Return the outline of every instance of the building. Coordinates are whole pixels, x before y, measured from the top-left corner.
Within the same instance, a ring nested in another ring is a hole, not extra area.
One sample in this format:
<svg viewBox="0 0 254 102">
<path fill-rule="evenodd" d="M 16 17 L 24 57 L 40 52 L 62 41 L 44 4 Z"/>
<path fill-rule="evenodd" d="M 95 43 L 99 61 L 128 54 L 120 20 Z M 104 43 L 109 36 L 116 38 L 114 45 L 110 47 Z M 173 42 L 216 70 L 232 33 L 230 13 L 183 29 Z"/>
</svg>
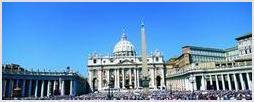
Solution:
<svg viewBox="0 0 254 102">
<path fill-rule="evenodd" d="M 251 33 L 244 35 L 236 38 L 238 46 L 237 45 L 239 53 L 239 58 L 242 59 L 251 59 L 252 57 L 252 49 L 251 51 L 252 47 L 252 34 Z"/>
<path fill-rule="evenodd" d="M 127 90 L 136 89 L 141 87 L 142 56 L 136 54 L 136 51 L 134 46 L 130 41 L 129 42 L 125 33 L 123 33 L 120 39 L 116 44 L 113 50 L 113 51 L 112 55 L 107 56 L 103 56 L 96 53 L 91 54 L 88 59 L 88 81 L 90 85 L 93 90 L 103 91 L 107 89 L 108 89 L 110 83 L 112 84 L 112 88 L 115 89 L 122 91 Z M 162 53 L 156 50 L 151 54 L 147 56 L 147 60 L 150 77 L 149 88 L 152 89 L 165 88 L 164 73 L 165 70 L 163 57 Z M 144 25 L 143 24 L 140 28 L 144 30 Z M 145 32 L 140 32 L 143 33 Z"/>
<path fill-rule="evenodd" d="M 68 69 L 64 72 L 55 72 L 35 71 L 31 70 L 31 71 L 27 70 L 16 64 L 4 64 L 2 67 L 2 95 L 3 99 L 8 98 L 6 99 L 13 97 L 43 97 L 47 96 L 64 95 L 70 95 L 74 96 L 84 94 L 89 92 L 89 86 L 86 80 L 75 72 L 71 71 L 69 67 L 66 68 Z"/>
<path fill-rule="evenodd" d="M 188 46 L 183 47 L 183 51 L 181 55 L 168 61 L 166 65 L 167 69 L 166 82 L 167 88 L 173 90 L 244 90 L 248 89 L 251 90 L 252 76 L 252 61 L 251 54 L 252 56 L 251 49 L 252 43 L 251 38 L 252 40 L 252 34 L 250 33 L 236 38 L 237 42 L 237 46 L 225 49 L 209 48 L 204 47 Z"/>
</svg>

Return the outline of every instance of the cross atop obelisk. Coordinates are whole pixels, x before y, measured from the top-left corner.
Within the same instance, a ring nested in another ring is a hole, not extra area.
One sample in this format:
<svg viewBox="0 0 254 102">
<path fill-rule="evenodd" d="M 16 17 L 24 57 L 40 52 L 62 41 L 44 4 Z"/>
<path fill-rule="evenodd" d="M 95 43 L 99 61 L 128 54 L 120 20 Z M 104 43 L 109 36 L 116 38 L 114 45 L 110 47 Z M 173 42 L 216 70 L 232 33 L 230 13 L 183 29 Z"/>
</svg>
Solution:
<svg viewBox="0 0 254 102">
<path fill-rule="evenodd" d="M 141 23 L 141 45 L 142 61 L 142 86 L 144 89 L 145 96 L 146 95 L 148 95 L 149 85 L 149 78 L 148 73 L 147 60 L 147 56 L 146 51 L 147 53 L 146 48 L 146 41 L 145 30 L 143 20 Z"/>
</svg>

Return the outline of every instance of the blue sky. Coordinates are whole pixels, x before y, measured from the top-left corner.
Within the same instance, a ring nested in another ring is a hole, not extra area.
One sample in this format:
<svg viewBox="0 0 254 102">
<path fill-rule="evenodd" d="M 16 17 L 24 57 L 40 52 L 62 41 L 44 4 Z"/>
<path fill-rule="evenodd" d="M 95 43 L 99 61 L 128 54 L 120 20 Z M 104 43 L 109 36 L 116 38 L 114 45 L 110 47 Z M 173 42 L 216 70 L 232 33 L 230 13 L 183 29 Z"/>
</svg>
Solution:
<svg viewBox="0 0 254 102">
<path fill-rule="evenodd" d="M 129 39 L 134 45 L 139 55 L 140 53 L 140 28 L 141 18 L 144 21 L 146 29 L 148 53 L 157 49 L 164 54 L 164 60 L 168 60 L 170 57 L 180 55 L 182 46 L 187 45 L 191 45 L 207 47 L 224 48 L 235 46 L 236 42 L 234 38 L 245 33 L 251 32 L 252 28 L 251 23 L 251 2 L 247 3 L 234 3 L 229 3 L 3 3 L 3 15 L 2 56 L 3 64 L 10 63 L 15 63 L 29 69 L 33 68 L 42 70 L 44 69 L 54 71 L 62 71 L 69 66 L 83 75 L 87 77 L 87 62 L 88 54 L 95 51 L 104 54 L 112 53 L 114 46 L 120 38 L 123 28 L 126 28 L 126 33 Z"/>
</svg>

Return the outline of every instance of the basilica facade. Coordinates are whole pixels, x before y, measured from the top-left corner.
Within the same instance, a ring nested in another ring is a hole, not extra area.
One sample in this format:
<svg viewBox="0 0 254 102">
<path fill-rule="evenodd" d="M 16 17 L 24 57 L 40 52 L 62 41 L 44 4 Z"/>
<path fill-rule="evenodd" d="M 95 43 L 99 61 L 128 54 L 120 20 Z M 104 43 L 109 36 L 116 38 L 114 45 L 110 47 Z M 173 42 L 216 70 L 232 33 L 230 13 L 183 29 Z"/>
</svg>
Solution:
<svg viewBox="0 0 254 102">
<path fill-rule="evenodd" d="M 108 89 L 110 86 L 112 89 L 121 90 L 119 91 L 138 89 L 143 88 L 141 87 L 142 67 L 142 59 L 141 55 L 137 55 L 134 45 L 128 40 L 126 35 L 123 31 L 123 33 L 119 41 L 116 43 L 112 54 L 108 56 L 104 56 L 97 53 L 93 53 L 89 56 L 88 61 L 88 81 L 90 86 L 93 91 L 97 90 L 100 91 L 104 91 Z M 148 73 L 150 77 L 149 88 L 152 89 L 160 89 L 165 88 L 165 83 L 164 79 L 165 77 L 164 73 L 165 69 L 163 57 L 162 53 L 157 50 L 148 55 L 147 58 L 148 69 Z M 141 29 L 144 29 L 144 26 L 141 26 Z M 145 32 L 140 32 L 143 33 Z"/>
</svg>

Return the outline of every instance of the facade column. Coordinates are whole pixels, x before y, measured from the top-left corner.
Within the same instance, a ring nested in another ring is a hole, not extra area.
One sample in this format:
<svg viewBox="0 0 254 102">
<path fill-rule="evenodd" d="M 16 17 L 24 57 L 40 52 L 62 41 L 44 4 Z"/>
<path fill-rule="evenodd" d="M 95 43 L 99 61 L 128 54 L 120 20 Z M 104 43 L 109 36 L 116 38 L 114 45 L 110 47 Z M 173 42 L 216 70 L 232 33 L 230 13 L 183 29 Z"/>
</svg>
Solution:
<svg viewBox="0 0 254 102">
<path fill-rule="evenodd" d="M 26 80 L 24 79 L 23 78 L 22 90 L 22 97 L 25 97 L 25 84 Z"/>
<path fill-rule="evenodd" d="M 134 89 L 137 88 L 137 70 L 138 69 L 134 68 Z"/>
<path fill-rule="evenodd" d="M 92 80 L 93 82 L 93 76 L 92 78 L 93 74 L 92 76 L 93 72 L 92 74 L 91 70 L 88 71 L 89 78 L 88 78 L 89 80 L 89 84 L 92 89 L 92 83 L 93 85 Z"/>
<path fill-rule="evenodd" d="M 117 71 L 116 76 L 117 74 L 116 78 L 117 76 L 117 88 L 120 88 L 120 78 L 118 77 L 120 77 L 119 73 L 119 69 L 115 70 Z"/>
<path fill-rule="evenodd" d="M 115 86 L 114 84 L 115 88 L 117 88 L 117 81 L 118 83 L 117 79 L 118 75 L 117 77 L 117 69 L 114 69 L 114 78 L 115 78 L 114 82 Z"/>
<path fill-rule="evenodd" d="M 250 91 L 251 90 L 253 89 L 251 88 L 252 86 L 248 72 L 246 74 L 248 86 Z"/>
<path fill-rule="evenodd" d="M 123 77 L 122 84 L 122 88 L 125 89 L 125 76 L 124 69 L 122 69 L 122 79 Z"/>
<path fill-rule="evenodd" d="M 155 85 L 154 80 L 154 67 L 148 69 L 151 69 L 149 71 L 151 75 L 150 76 L 151 80 L 150 84 L 151 86 L 149 87 L 154 88 L 155 88 L 155 87 L 154 83 Z"/>
<path fill-rule="evenodd" d="M 32 80 L 29 80 L 29 85 L 28 96 L 31 97 L 32 93 Z"/>
<path fill-rule="evenodd" d="M 230 76 L 231 75 L 227 74 L 228 82 L 229 90 L 232 90 L 231 81 Z"/>
<path fill-rule="evenodd" d="M 70 80 L 70 93 L 69 93 L 72 97 L 73 93 L 73 82 L 74 81 Z"/>
<path fill-rule="evenodd" d="M 239 90 L 236 77 L 236 74 L 233 74 L 234 78 L 235 90 L 238 91 Z"/>
<path fill-rule="evenodd" d="M 225 90 L 225 83 L 223 74 L 221 74 L 222 84 L 223 90 Z"/>
<path fill-rule="evenodd" d="M 164 69 L 163 68 L 159 69 L 161 70 L 161 86 L 165 87 L 165 83 L 164 74 Z"/>
<path fill-rule="evenodd" d="M 129 68 L 128 71 L 129 69 L 129 85 L 132 85 L 132 77 L 131 70 L 133 69 Z M 132 88 L 131 86 L 130 88 Z"/>
<path fill-rule="evenodd" d="M 241 85 L 241 89 L 244 90 L 246 89 L 244 81 L 242 75 L 242 73 L 239 73 Z"/>
<path fill-rule="evenodd" d="M 41 91 L 41 97 L 43 97 L 44 89 L 44 80 L 42 80 Z"/>
<path fill-rule="evenodd" d="M 51 82 L 52 81 L 48 80 L 47 91 L 47 96 L 50 96 L 51 92 L 50 91 Z"/>
<path fill-rule="evenodd" d="M 138 88 L 140 84 L 139 81 L 140 80 L 139 77 L 139 69 L 137 67 L 137 88 Z"/>
<path fill-rule="evenodd" d="M 63 80 L 62 80 L 61 87 L 61 95 L 65 95 L 65 89 L 64 91 L 65 87 L 64 85 L 65 81 Z"/>
<path fill-rule="evenodd" d="M 99 69 L 98 72 L 98 80 L 97 78 L 98 84 L 98 90 L 102 90 L 102 69 Z M 103 77 L 105 77 L 104 75 Z M 93 80 L 93 79 L 92 78 L 92 80 Z M 92 86 L 93 88 L 93 85 Z"/>
<path fill-rule="evenodd" d="M 37 97 L 38 93 L 37 95 L 38 91 L 38 80 L 36 80 L 35 91 L 35 95 L 33 96 Z"/>
<path fill-rule="evenodd" d="M 216 83 L 216 89 L 219 90 L 219 88 L 218 77 L 219 76 L 215 75 Z"/>
<path fill-rule="evenodd" d="M 106 71 L 106 77 L 107 83 L 106 88 L 108 86 L 109 82 L 110 75 L 109 70 L 108 68 Z"/>
</svg>

